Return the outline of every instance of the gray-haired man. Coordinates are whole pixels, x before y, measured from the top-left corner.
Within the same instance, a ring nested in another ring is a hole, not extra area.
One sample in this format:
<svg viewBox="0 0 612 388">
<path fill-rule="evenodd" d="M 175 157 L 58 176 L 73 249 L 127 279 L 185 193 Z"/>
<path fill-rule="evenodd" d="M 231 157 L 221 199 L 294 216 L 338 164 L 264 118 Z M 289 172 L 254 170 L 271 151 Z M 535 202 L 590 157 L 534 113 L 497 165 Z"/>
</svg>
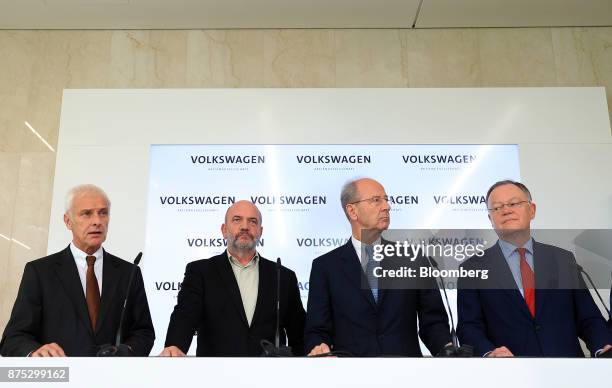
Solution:
<svg viewBox="0 0 612 388">
<path fill-rule="evenodd" d="M 110 214 L 110 201 L 102 189 L 93 185 L 80 185 L 70 190 L 67 196 L 64 220 L 73 237 L 69 246 L 61 251 L 26 264 L 16 300 L 0 344 L 0 355 L 5 356 L 95 356 L 104 344 L 114 344 L 129 279 L 133 266 L 103 250 L 102 245 L 106 239 Z M 141 273 L 137 270 L 130 292 L 123 327 L 122 341 L 126 354 L 147 357 L 153 344 L 154 332 Z"/>
</svg>

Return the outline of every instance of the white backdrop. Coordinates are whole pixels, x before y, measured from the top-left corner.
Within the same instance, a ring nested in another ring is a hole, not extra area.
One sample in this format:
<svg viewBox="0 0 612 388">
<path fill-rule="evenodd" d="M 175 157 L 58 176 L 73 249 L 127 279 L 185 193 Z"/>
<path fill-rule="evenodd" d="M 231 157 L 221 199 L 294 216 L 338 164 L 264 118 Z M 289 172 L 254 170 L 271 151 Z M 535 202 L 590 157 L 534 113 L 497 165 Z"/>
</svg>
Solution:
<svg viewBox="0 0 612 388">
<path fill-rule="evenodd" d="M 48 246 L 49 253 L 64 248 L 71 238 L 62 221 L 64 193 L 78 183 L 92 182 L 106 189 L 113 202 L 109 236 L 105 248 L 130 261 L 145 245 L 149 161 L 151 144 L 518 144 L 522 179 L 530 187 L 539 206 L 535 228 L 612 228 L 612 182 L 609 178 L 609 168 L 612 164 L 612 143 L 604 88 L 482 88 L 478 89 L 283 89 L 65 90 L 63 100 Z M 145 280 L 150 281 L 150 257 L 145 257 L 142 264 Z M 166 329 L 156 331 L 158 340 L 163 341 Z"/>
<path fill-rule="evenodd" d="M 244 199 L 254 202 L 262 212 L 264 231 L 259 253 L 272 260 L 281 256 L 284 265 L 296 272 L 304 306 L 307 301 L 309 272 L 313 259 L 345 243 L 351 235 L 350 228 L 340 205 L 340 188 L 347 180 L 356 176 L 372 177 L 382 182 L 391 201 L 391 227 L 395 229 L 450 228 L 488 228 L 484 195 L 491 183 L 501 179 L 520 179 L 516 145 L 181 145 L 169 146 L 157 145 L 151 149 L 145 253 L 148 265 L 145 283 L 156 331 L 161 334 L 166 330 L 186 264 L 191 261 L 210 257 L 224 251 L 225 243 L 219 229 L 226 210 L 231 203 Z M 159 339 L 152 353 L 158 353 L 163 347 L 163 338 Z"/>
</svg>

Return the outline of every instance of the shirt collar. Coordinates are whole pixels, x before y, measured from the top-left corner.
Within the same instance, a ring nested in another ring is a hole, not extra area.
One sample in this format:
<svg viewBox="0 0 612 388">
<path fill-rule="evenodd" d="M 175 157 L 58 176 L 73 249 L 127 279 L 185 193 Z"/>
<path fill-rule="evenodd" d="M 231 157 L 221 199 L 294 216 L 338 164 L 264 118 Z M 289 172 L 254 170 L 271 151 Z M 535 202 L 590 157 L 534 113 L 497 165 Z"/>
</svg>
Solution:
<svg viewBox="0 0 612 388">
<path fill-rule="evenodd" d="M 96 263 L 101 262 L 103 259 L 103 250 L 102 246 L 95 252 L 91 255 L 89 255 L 78 248 L 77 248 L 73 242 L 71 242 L 70 245 L 70 249 L 73 256 L 76 261 L 79 262 L 86 263 L 86 257 L 88 256 L 92 256 L 96 257 Z"/>
<path fill-rule="evenodd" d="M 503 254 L 505 258 L 510 257 L 511 254 L 519 248 L 509 242 L 499 239 L 498 242 Z M 530 238 L 529 239 L 521 248 L 525 248 L 527 252 L 533 255 L 533 240 L 534 239 Z"/>
<path fill-rule="evenodd" d="M 351 241 L 359 259 L 360 260 L 361 260 L 362 248 L 363 243 L 355 238 L 354 236 L 351 236 Z M 382 241 L 382 237 L 378 237 L 378 239 L 374 241 L 371 245 L 380 245 Z"/>
<path fill-rule="evenodd" d="M 241 264 L 239 261 L 230 254 L 229 250 L 226 250 L 227 255 L 229 260 L 231 264 L 237 266 L 241 268 L 246 268 L 257 265 L 259 259 L 259 255 L 257 251 L 255 253 L 253 257 L 246 266 Z"/>
</svg>

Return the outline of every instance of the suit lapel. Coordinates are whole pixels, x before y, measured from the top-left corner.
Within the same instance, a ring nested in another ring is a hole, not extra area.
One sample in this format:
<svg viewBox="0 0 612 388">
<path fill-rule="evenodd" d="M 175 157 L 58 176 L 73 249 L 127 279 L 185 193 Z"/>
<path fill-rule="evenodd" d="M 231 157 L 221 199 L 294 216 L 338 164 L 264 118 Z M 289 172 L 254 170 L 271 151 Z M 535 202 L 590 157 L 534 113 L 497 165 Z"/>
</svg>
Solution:
<svg viewBox="0 0 612 388">
<path fill-rule="evenodd" d="M 536 307 L 536 317 L 538 317 L 541 313 L 543 306 L 550 295 L 549 290 L 558 289 L 558 279 L 554 278 L 558 271 L 558 264 L 545 250 L 544 246 L 534 241 L 533 244 L 533 256 L 534 270 L 536 289 L 535 299 Z"/>
<path fill-rule="evenodd" d="M 346 276 L 353 285 L 366 300 L 368 301 L 372 308 L 376 309 L 377 307 L 375 300 L 370 289 L 363 286 L 368 284 L 367 279 L 360 264 L 359 259 L 356 253 L 350 237 L 341 254 L 341 259 L 343 262 L 341 266 Z"/>
<path fill-rule="evenodd" d="M 518 289 L 517 284 L 498 243 L 489 249 L 491 249 L 493 266 L 497 275 L 495 279 L 499 287 L 504 293 L 521 312 L 531 317 L 531 314 L 523 297 Z"/>
<path fill-rule="evenodd" d="M 74 259 L 69 246 L 58 256 L 55 267 L 56 274 L 58 277 L 63 287 L 66 294 L 70 300 L 75 310 L 77 315 L 92 336 L 93 332 L 88 313 L 85 296 Z"/>
<path fill-rule="evenodd" d="M 391 284 L 393 283 L 388 281 L 391 279 L 381 277 L 378 281 L 378 300 L 377 307 L 382 305 L 389 290 L 395 288 Z M 397 269 L 395 261 L 395 257 L 384 257 L 380 263 L 381 267 L 386 268 L 391 265 L 390 269 Z M 381 238 L 381 245 L 392 245 L 391 242 Z M 367 277 L 366 280 L 367 283 Z"/>
<path fill-rule="evenodd" d="M 251 324 L 251 327 L 255 325 L 260 317 L 266 309 L 266 304 L 271 305 L 268 301 L 274 301 L 273 305 L 275 309 L 277 299 L 276 292 L 277 283 L 276 274 L 276 264 L 272 265 L 260 256 L 258 266 L 259 279 L 258 282 L 258 292 L 256 305 Z"/>
<path fill-rule="evenodd" d="M 122 304 L 125 297 L 125 292 L 128 290 L 118 289 L 121 274 L 119 270 L 119 262 L 111 258 L 107 252 L 103 250 L 103 266 L 102 285 L 100 309 L 96 325 L 96 333 L 100 330 L 102 323 L 109 313 L 109 309 L 115 299 L 117 292 L 120 292 L 117 297 L 121 298 L 121 302 Z"/>
<path fill-rule="evenodd" d="M 238 285 L 230 264 L 227 254 L 223 253 L 213 259 L 218 272 L 227 292 L 228 293 L 244 324 L 248 327 L 248 324 Z M 258 304 L 259 302 L 259 294 L 258 296 Z"/>
<path fill-rule="evenodd" d="M 387 288 L 383 287 L 380 286 L 382 278 L 379 278 L 378 298 L 378 303 L 376 306 L 376 307 L 381 306 L 387 294 Z M 372 299 L 373 301 L 373 296 Z"/>
</svg>

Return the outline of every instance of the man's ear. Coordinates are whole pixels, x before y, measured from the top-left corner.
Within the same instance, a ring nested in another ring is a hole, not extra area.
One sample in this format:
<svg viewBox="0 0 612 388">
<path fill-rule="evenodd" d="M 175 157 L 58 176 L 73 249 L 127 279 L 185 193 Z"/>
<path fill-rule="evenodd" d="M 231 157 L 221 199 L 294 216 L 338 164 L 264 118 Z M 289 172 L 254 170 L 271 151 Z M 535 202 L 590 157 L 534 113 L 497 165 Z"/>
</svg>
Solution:
<svg viewBox="0 0 612 388">
<path fill-rule="evenodd" d="M 530 220 L 533 220 L 535 218 L 536 212 L 536 204 L 532 202 L 530 204 Z"/>
<path fill-rule="evenodd" d="M 354 205 L 350 204 L 347 204 L 346 206 L 346 210 L 349 220 L 356 220 L 357 218 L 356 210 L 355 209 Z"/>
<path fill-rule="evenodd" d="M 226 238 L 227 234 L 227 229 L 225 223 L 221 225 L 221 231 L 224 238 Z"/>
<path fill-rule="evenodd" d="M 68 230 L 72 230 L 72 223 L 70 219 L 70 218 L 66 212 L 63 217 L 64 222 Z"/>
</svg>

